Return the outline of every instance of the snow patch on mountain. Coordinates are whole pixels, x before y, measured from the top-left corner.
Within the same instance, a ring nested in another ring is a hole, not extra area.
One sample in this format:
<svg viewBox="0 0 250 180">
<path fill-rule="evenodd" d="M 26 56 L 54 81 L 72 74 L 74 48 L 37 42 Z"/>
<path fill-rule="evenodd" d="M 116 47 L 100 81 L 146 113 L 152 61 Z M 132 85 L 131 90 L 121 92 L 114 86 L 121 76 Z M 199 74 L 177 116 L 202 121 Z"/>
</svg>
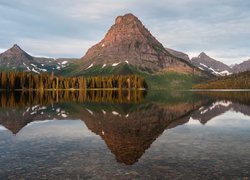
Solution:
<svg viewBox="0 0 250 180">
<path fill-rule="evenodd" d="M 94 65 L 92 64 L 88 66 L 85 70 L 86 70 L 92 67 Z"/>
<path fill-rule="evenodd" d="M 112 66 L 114 67 L 120 64 L 122 62 L 117 62 L 119 63 L 113 63 Z"/>
<path fill-rule="evenodd" d="M 222 106 L 227 107 L 231 105 L 233 103 L 229 101 L 218 101 L 214 103 L 209 107 L 209 110 L 211 110 L 215 108 L 215 107 Z"/>
<path fill-rule="evenodd" d="M 68 63 L 68 61 L 64 61 L 60 64 L 64 65 Z"/>
</svg>

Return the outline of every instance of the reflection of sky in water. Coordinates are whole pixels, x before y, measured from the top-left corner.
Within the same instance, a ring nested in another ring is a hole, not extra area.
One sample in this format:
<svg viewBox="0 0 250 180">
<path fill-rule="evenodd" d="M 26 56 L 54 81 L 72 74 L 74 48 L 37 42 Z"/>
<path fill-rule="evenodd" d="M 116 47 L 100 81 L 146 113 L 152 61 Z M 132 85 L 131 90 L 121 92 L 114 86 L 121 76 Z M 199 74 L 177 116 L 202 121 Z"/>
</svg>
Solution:
<svg viewBox="0 0 250 180">
<path fill-rule="evenodd" d="M 225 127 L 225 126 L 229 128 L 229 127 L 242 128 L 250 127 L 250 116 L 246 115 L 243 114 L 243 113 L 232 111 L 234 110 L 230 110 L 226 112 L 211 119 L 204 125 L 207 127 L 211 127 L 209 126 L 216 127 Z M 202 125 L 198 120 L 194 119 L 191 117 L 189 121 L 186 125 L 192 126 L 193 125 Z"/>
<path fill-rule="evenodd" d="M 220 115 L 211 119 L 206 125 L 209 126 L 214 126 L 219 127 L 223 126 L 232 127 L 238 128 L 236 127 L 242 128 L 246 128 L 250 127 L 250 117 L 239 112 L 232 111 L 228 111 L 221 115 Z"/>
<path fill-rule="evenodd" d="M 39 139 L 40 138 L 44 139 L 45 138 L 73 138 L 71 139 L 83 138 L 91 136 L 95 136 L 94 135 L 90 130 L 88 130 L 84 123 L 80 120 L 46 120 L 44 121 L 36 121 L 32 122 L 25 127 L 17 134 L 16 138 L 19 140 Z"/>
<path fill-rule="evenodd" d="M 0 125 L 0 131 L 3 130 L 7 130 L 4 126 Z"/>
<path fill-rule="evenodd" d="M 249 155 L 250 157 L 250 143 L 249 139 L 250 135 L 250 117 L 243 114 L 231 111 L 228 111 L 218 116 L 213 118 L 204 125 L 200 124 L 198 120 L 191 120 L 186 124 L 177 127 L 172 129 L 168 129 L 154 142 L 141 159 L 143 161 L 155 155 L 160 154 L 163 159 L 170 160 L 175 159 L 174 163 L 179 162 L 185 163 L 192 162 L 198 166 L 204 160 L 205 165 L 208 170 L 210 165 L 217 171 L 220 171 L 217 169 L 227 169 L 233 173 L 237 169 L 240 173 L 242 166 L 248 166 L 250 163 Z M 244 165 L 239 163 L 244 162 Z M 195 166 L 194 164 L 189 166 Z"/>
</svg>

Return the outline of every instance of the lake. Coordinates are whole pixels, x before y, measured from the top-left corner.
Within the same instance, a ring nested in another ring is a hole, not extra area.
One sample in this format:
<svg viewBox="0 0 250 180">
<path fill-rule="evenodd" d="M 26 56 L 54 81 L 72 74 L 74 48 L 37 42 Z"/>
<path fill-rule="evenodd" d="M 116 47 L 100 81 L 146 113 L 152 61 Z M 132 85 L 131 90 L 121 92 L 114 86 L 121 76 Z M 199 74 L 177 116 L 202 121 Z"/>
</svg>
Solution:
<svg viewBox="0 0 250 180">
<path fill-rule="evenodd" d="M 154 91 L 65 91 L 31 92 L 10 92 L 0 91 L 0 108 L 0 179 L 174 179 L 216 179 L 220 178 L 229 179 L 234 178 L 250 178 L 250 92 L 246 91 L 233 92 L 229 91 L 224 92 Z"/>
</svg>

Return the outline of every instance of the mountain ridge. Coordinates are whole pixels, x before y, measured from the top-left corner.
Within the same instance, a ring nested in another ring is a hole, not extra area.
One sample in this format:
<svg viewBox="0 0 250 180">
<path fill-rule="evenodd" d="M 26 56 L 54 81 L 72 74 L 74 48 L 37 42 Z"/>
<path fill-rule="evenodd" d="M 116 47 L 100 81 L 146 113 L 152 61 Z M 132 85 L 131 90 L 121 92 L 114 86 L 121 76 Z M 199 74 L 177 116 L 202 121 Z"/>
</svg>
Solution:
<svg viewBox="0 0 250 180">
<path fill-rule="evenodd" d="M 190 62 L 190 59 L 188 55 L 187 54 L 180 51 L 179 51 L 169 48 L 166 47 L 165 49 L 171 54 L 174 56 L 187 61 L 188 62 Z"/>
<path fill-rule="evenodd" d="M 32 56 L 26 52 L 19 46 L 15 43 L 13 46 L 2 53 L 0 55 L 0 70 L 3 71 L 21 71 L 37 73 L 38 74 L 44 72 L 53 72 L 57 73 L 62 69 L 66 67 L 71 63 L 74 61 L 72 59 L 62 58 L 55 59 L 53 58 L 38 57 Z"/>
<path fill-rule="evenodd" d="M 244 61 L 239 64 L 235 64 L 232 68 L 233 72 L 236 73 L 247 71 L 250 71 L 250 57 L 248 60 Z"/>
</svg>

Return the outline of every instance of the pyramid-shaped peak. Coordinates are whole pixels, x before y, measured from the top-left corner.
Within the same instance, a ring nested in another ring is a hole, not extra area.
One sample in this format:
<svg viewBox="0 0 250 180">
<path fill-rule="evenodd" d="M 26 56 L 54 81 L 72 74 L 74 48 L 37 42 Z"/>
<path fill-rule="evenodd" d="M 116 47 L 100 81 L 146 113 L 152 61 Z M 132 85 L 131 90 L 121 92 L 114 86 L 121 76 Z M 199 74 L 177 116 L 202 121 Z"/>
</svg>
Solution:
<svg viewBox="0 0 250 180">
<path fill-rule="evenodd" d="M 16 44 L 15 45 L 14 43 L 13 48 L 21 48 Z"/>
<path fill-rule="evenodd" d="M 154 69 L 162 68 L 163 62 L 164 56 L 169 55 L 163 46 L 150 32 L 135 15 L 129 13 L 122 16 L 118 16 L 115 20 L 115 22 L 108 31 L 103 39 L 98 43 L 89 49 L 86 54 L 83 58 L 85 62 L 89 62 L 85 64 L 86 68 L 92 64 L 115 64 L 120 62 L 120 61 L 139 66 L 145 66 L 145 61 L 149 62 L 151 57 L 153 59 L 150 67 L 154 66 Z"/>
<path fill-rule="evenodd" d="M 198 55 L 201 56 L 207 56 L 205 52 L 202 52 Z"/>
<path fill-rule="evenodd" d="M 84 63 L 79 71 L 85 70 L 95 65 L 101 65 L 102 67 L 109 66 L 115 66 L 118 64 L 129 64 L 150 72 L 158 71 L 162 69 L 170 69 L 169 66 L 176 66 L 176 64 L 189 68 L 189 66 L 186 66 L 186 62 L 182 62 L 181 58 L 177 58 L 170 54 L 164 47 L 151 33 L 135 15 L 129 13 L 122 16 L 116 17 L 115 22 L 108 31 L 105 36 L 101 41 L 90 48 L 82 59 Z M 185 65 L 181 64 L 184 63 Z"/>
<path fill-rule="evenodd" d="M 103 49 L 110 47 L 118 46 L 122 46 L 126 43 L 127 44 L 133 44 L 134 41 L 139 42 L 146 41 L 150 41 L 151 43 L 155 43 L 159 46 L 163 47 L 151 34 L 144 26 L 140 20 L 134 15 L 130 13 L 120 16 L 116 17 L 115 22 L 111 27 L 106 34 L 104 38 L 99 45 Z"/>
<path fill-rule="evenodd" d="M 4 52 L 4 54 L 11 55 L 26 54 L 26 52 L 21 49 L 20 46 L 19 46 L 16 44 L 14 44 L 11 48 Z"/>
<path fill-rule="evenodd" d="M 9 49 L 11 50 L 15 50 L 16 52 L 16 50 L 20 51 L 24 51 L 20 48 L 21 47 L 16 44 L 15 43 L 12 47 L 12 48 Z"/>
<path fill-rule="evenodd" d="M 29 60 L 33 59 L 32 56 L 31 56 L 23 50 L 16 44 L 14 44 L 11 48 L 2 53 L 1 56 L 3 58 L 10 59 L 8 58 L 15 59 L 19 59 L 17 60 L 25 59 L 29 59 Z"/>
<path fill-rule="evenodd" d="M 205 59 L 210 58 L 212 58 L 205 53 L 206 52 L 201 52 L 198 56 L 198 58 L 207 58 Z"/>
</svg>

